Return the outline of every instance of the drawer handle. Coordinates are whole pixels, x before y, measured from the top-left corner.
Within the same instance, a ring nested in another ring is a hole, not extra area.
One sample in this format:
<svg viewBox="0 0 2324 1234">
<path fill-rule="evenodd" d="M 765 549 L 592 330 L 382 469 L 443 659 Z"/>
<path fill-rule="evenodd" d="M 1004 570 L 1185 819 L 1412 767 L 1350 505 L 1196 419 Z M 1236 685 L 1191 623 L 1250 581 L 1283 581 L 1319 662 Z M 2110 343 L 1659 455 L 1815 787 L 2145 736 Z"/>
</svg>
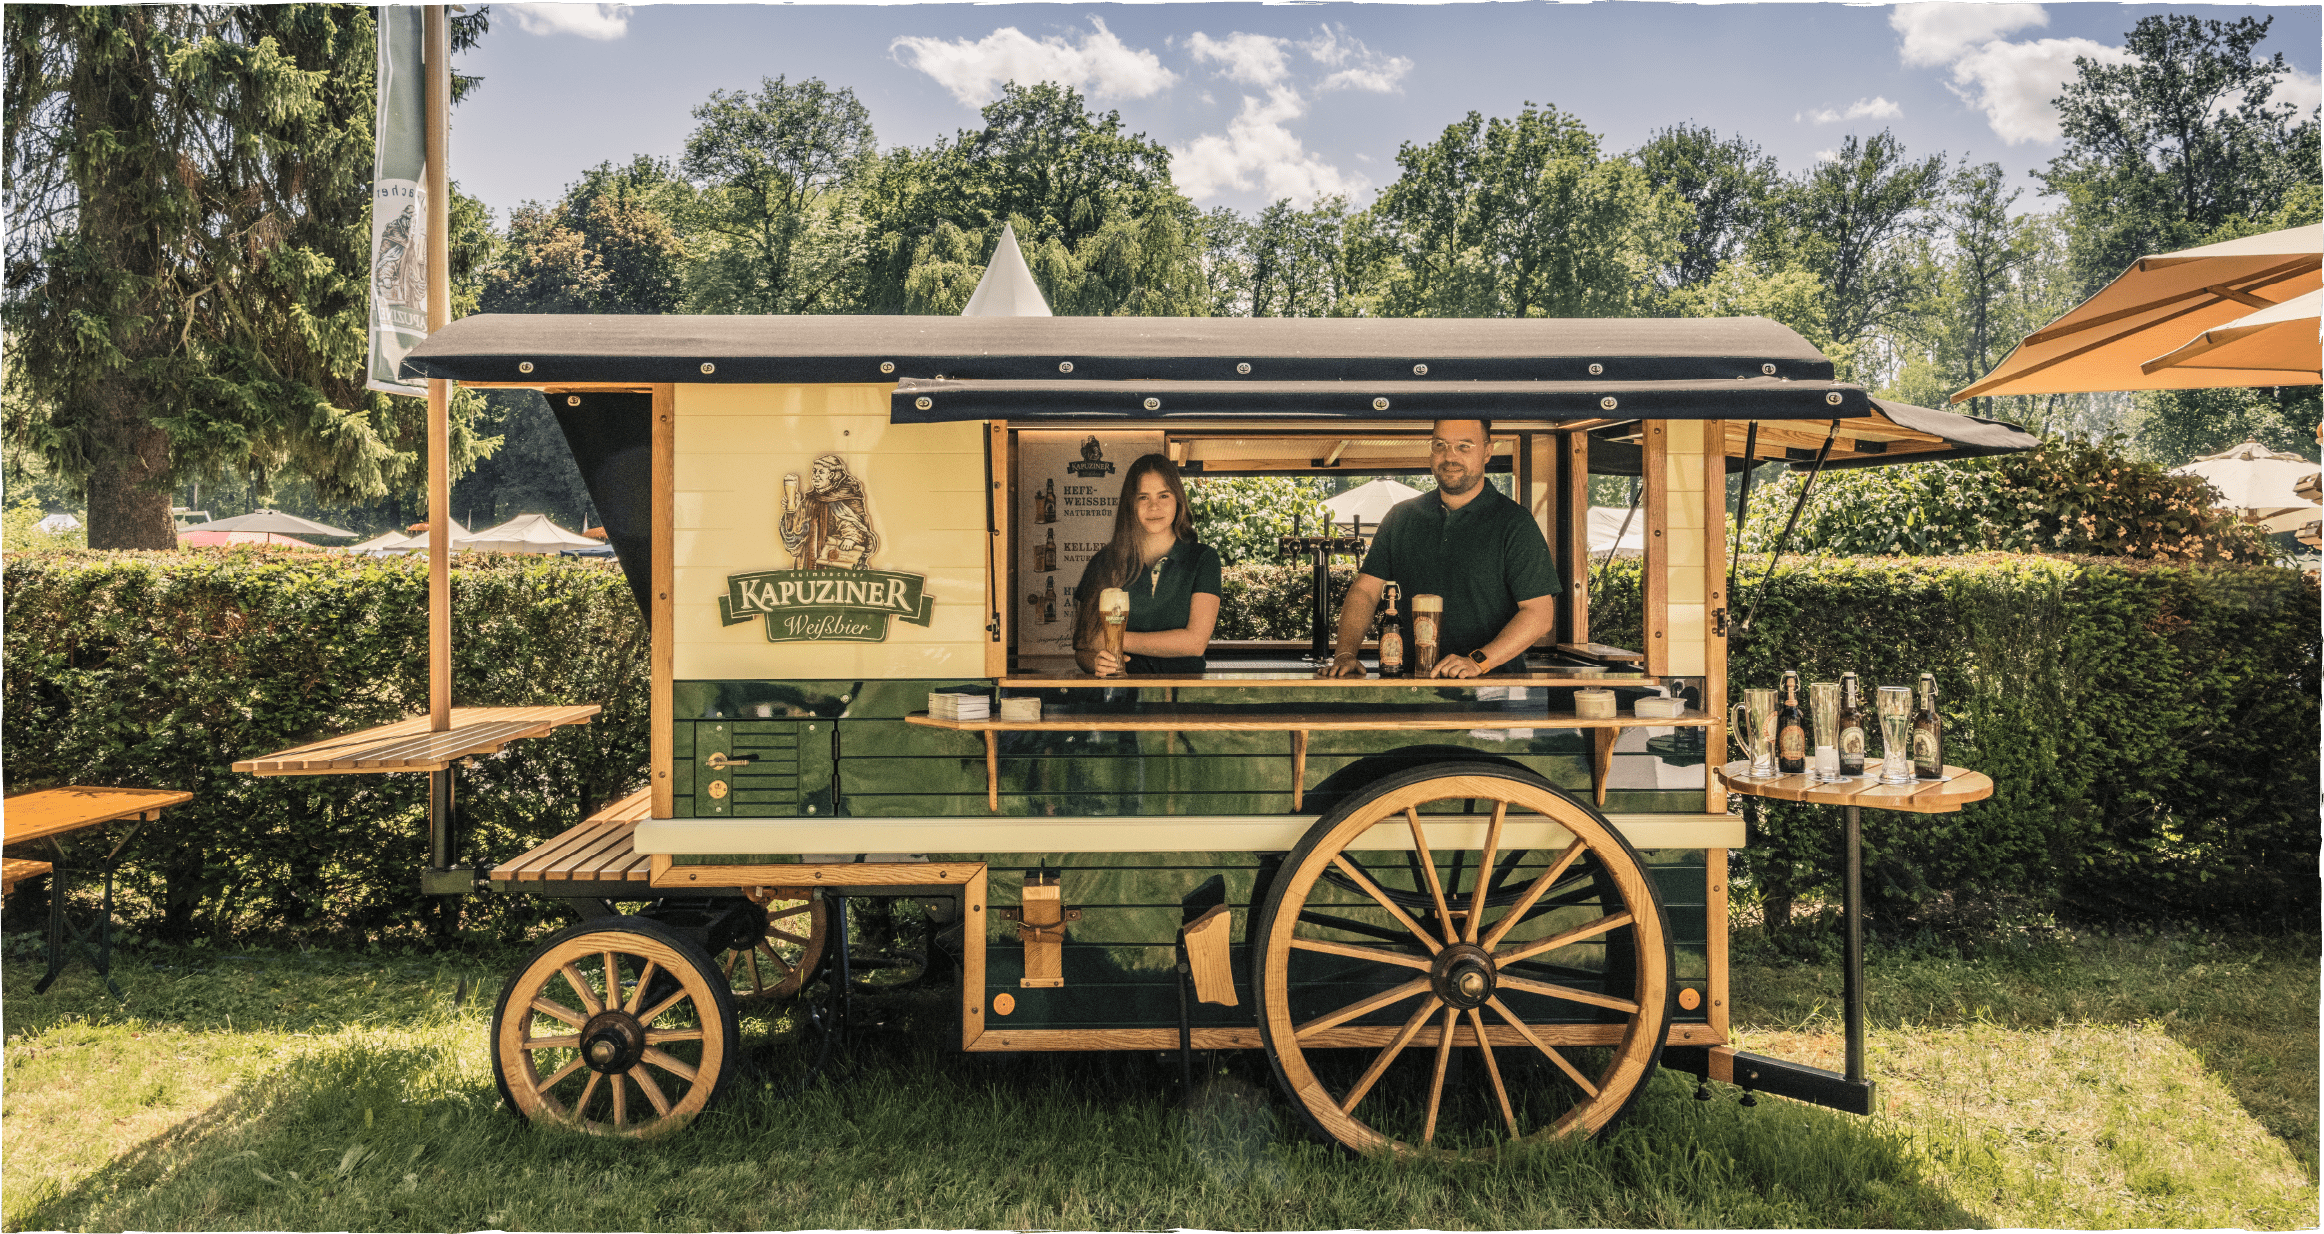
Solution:
<svg viewBox="0 0 2324 1234">
<path fill-rule="evenodd" d="M 719 752 L 713 752 L 704 761 L 704 766 L 712 770 L 723 770 L 734 767 L 748 766 L 753 760 L 749 758 L 736 759 Z"/>
</svg>

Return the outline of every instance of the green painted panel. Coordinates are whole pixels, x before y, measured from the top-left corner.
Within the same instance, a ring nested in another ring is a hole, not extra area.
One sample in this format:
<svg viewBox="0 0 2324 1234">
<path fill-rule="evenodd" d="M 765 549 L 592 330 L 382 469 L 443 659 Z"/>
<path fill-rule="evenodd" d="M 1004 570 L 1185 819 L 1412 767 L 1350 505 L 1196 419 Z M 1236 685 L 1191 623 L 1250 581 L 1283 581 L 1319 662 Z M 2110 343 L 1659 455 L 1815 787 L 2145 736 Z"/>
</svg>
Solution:
<svg viewBox="0 0 2324 1234">
<path fill-rule="evenodd" d="M 862 758 L 951 757 L 976 759 L 981 764 L 986 749 L 981 735 L 910 724 L 897 720 L 847 720 L 838 721 L 839 757 L 846 760 Z"/>
<path fill-rule="evenodd" d="M 851 695 L 842 714 L 849 720 L 881 719 L 898 720 L 907 715 L 928 711 L 927 695 L 933 691 L 993 690 L 991 679 L 963 678 L 914 680 L 876 680 L 853 683 L 837 692 Z"/>
<path fill-rule="evenodd" d="M 673 683 L 673 715 L 675 719 L 779 719 L 809 717 L 835 718 L 847 707 L 847 697 L 857 684 L 850 681 L 679 681 Z"/>
</svg>

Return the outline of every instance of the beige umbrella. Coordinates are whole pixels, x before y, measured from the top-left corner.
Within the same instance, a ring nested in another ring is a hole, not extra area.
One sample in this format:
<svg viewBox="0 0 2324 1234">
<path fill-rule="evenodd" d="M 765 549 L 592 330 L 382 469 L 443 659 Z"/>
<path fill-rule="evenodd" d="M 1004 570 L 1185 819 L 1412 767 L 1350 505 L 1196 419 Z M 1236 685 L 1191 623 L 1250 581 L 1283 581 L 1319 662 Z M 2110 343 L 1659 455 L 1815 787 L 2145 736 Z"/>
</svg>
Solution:
<svg viewBox="0 0 2324 1234">
<path fill-rule="evenodd" d="M 260 509 L 247 514 L 200 524 L 196 529 L 205 532 L 257 532 L 291 536 L 352 537 L 357 533 L 271 509 Z"/>
<path fill-rule="evenodd" d="M 471 551 L 527 553 L 552 553 L 573 549 L 598 549 L 600 543 L 564 529 L 542 514 L 522 514 L 494 527 L 476 532 L 456 541 L 456 547 Z"/>
<path fill-rule="evenodd" d="M 2030 335 L 1993 371 L 1952 397 L 1953 403 L 1984 396 L 2138 390 L 2215 388 L 2317 383 L 2314 367 L 2290 373 L 2282 369 L 2170 366 L 2147 372 L 2146 363 L 2172 354 L 2209 331 L 2261 310 L 2273 309 L 2319 288 L 2324 259 L 2324 225 L 2312 225 L 2142 258 L 2120 277 L 2058 320 Z"/>
<path fill-rule="evenodd" d="M 2319 289 L 2206 331 L 2174 351 L 2142 364 L 2141 371 L 2150 375 L 2165 369 L 2192 370 L 2230 370 L 2281 373 L 2284 386 L 2324 382 L 2324 345 L 2319 338 L 2319 315 L 2324 306 L 2324 289 Z"/>
<path fill-rule="evenodd" d="M 1328 499 L 1322 503 L 1336 521 L 1360 519 L 1368 526 L 1376 529 L 1390 509 L 1402 502 L 1421 495 L 1422 491 L 1384 476 Z"/>
<path fill-rule="evenodd" d="M 2270 532 L 2295 530 L 2324 513 L 2324 507 L 2299 495 L 2295 486 L 2318 466 L 2299 456 L 2273 451 L 2256 442 L 2248 441 L 2229 450 L 2170 469 L 2171 474 L 2203 478 L 2222 494 L 2221 507 L 2236 510 Z"/>
</svg>

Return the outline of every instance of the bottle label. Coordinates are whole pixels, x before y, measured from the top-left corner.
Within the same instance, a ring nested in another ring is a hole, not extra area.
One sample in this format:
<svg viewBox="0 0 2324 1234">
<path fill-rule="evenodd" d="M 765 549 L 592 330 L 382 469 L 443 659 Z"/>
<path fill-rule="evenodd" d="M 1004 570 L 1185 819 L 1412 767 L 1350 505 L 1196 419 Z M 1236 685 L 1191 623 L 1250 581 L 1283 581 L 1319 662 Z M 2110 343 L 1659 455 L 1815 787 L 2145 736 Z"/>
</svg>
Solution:
<svg viewBox="0 0 2324 1234">
<path fill-rule="evenodd" d="M 1806 732 L 1800 725 L 1786 725 L 1779 732 L 1779 757 L 1785 760 L 1799 760 L 1805 758 L 1806 748 Z"/>
<path fill-rule="evenodd" d="M 1939 743 L 1937 734 L 1927 729 L 1919 729 L 1912 735 L 1912 755 L 1916 768 L 1929 769 L 1934 773 L 1939 769 Z"/>
<path fill-rule="evenodd" d="M 1383 672 L 1401 668 L 1403 655 L 1402 639 L 1397 631 L 1391 629 L 1383 632 L 1379 646 L 1380 662 Z"/>
<path fill-rule="evenodd" d="M 1838 749 L 1842 755 L 1861 757 L 1865 752 L 1866 742 L 1863 727 L 1851 725 L 1840 729 Z"/>
</svg>

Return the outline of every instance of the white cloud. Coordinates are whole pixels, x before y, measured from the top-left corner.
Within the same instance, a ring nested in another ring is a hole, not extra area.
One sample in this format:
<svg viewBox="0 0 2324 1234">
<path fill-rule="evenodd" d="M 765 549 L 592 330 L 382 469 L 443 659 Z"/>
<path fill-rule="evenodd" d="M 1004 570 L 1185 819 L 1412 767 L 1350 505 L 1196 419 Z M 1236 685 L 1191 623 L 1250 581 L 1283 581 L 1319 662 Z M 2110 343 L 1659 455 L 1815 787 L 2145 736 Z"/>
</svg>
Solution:
<svg viewBox="0 0 2324 1234">
<path fill-rule="evenodd" d="M 965 105 L 976 108 L 998 97 L 1003 84 L 1048 81 L 1068 85 L 1102 97 L 1147 98 L 1176 81 L 1178 76 L 1162 66 L 1154 52 L 1129 48 L 1098 18 L 1092 17 L 1093 33 L 1083 35 L 1078 44 L 1058 35 L 1036 41 L 1014 27 L 1004 27 L 979 40 L 949 40 L 920 36 L 897 37 L 891 44 L 891 53 L 908 66 L 929 75 Z"/>
<path fill-rule="evenodd" d="M 1896 5 L 1890 19 L 1891 26 L 1902 38 L 1900 54 L 1906 66 L 1923 67 L 1947 64 L 1972 48 L 2028 26 L 2047 27 L 2047 14 L 2038 4 L 1973 3 L 1915 3 Z"/>
<path fill-rule="evenodd" d="M 1218 40 L 1198 31 L 1188 38 L 1188 50 L 1197 63 L 1216 63 L 1226 66 L 1221 74 L 1230 80 L 1263 88 L 1276 86 L 1288 75 L 1289 67 L 1285 57 L 1290 40 L 1238 31 Z"/>
<path fill-rule="evenodd" d="M 2271 104 L 2291 103 L 2297 110 L 2295 119 L 2304 118 L 2313 114 L 2324 101 L 2324 80 L 2316 74 L 2307 73 L 2295 67 L 2287 65 L 2287 74 L 2278 80 L 2269 100 Z"/>
<path fill-rule="evenodd" d="M 1348 34 L 1344 25 L 1335 27 L 1327 23 L 1319 29 L 1317 35 L 1301 45 L 1315 62 L 1335 70 L 1318 85 L 1318 90 L 1356 89 L 1379 93 L 1397 92 L 1402 79 L 1414 67 L 1412 59 L 1400 56 L 1383 56 Z"/>
<path fill-rule="evenodd" d="M 1902 114 L 1900 106 L 1884 97 L 1876 96 L 1868 99 L 1861 99 L 1843 109 L 1822 109 L 1795 115 L 1795 120 L 1803 118 L 1818 125 L 1869 118 L 1893 118 Z"/>
<path fill-rule="evenodd" d="M 609 41 L 625 37 L 632 9 L 629 4 L 606 3 L 535 3 L 506 6 L 516 17 L 519 27 L 526 33 L 539 36 L 568 34 L 600 41 Z"/>
<path fill-rule="evenodd" d="M 1994 41 L 1964 53 L 1952 64 L 1950 88 L 1962 99 L 1985 113 L 1994 132 L 2008 144 L 2057 142 L 2061 135 L 2061 120 L 2052 102 L 2076 75 L 2075 58 L 2086 57 L 2103 64 L 2123 64 L 2133 59 L 2126 50 L 2079 37 L 2017 43 Z"/>
<path fill-rule="evenodd" d="M 1277 85 L 1263 98 L 1245 95 L 1241 112 L 1230 122 L 1225 134 L 1205 134 L 1173 152 L 1173 179 L 1182 192 L 1197 203 L 1231 189 L 1245 192 L 1257 186 L 1268 201 L 1286 197 L 1301 208 L 1323 195 L 1357 193 L 1369 183 L 1358 177 L 1350 177 L 1305 148 L 1300 138 L 1285 126 L 1305 114 L 1307 106 L 1295 90 Z"/>
<path fill-rule="evenodd" d="M 1837 149 L 1823 149 L 1815 152 L 1814 159 L 1818 164 L 1836 161 L 1839 156 Z"/>
</svg>

